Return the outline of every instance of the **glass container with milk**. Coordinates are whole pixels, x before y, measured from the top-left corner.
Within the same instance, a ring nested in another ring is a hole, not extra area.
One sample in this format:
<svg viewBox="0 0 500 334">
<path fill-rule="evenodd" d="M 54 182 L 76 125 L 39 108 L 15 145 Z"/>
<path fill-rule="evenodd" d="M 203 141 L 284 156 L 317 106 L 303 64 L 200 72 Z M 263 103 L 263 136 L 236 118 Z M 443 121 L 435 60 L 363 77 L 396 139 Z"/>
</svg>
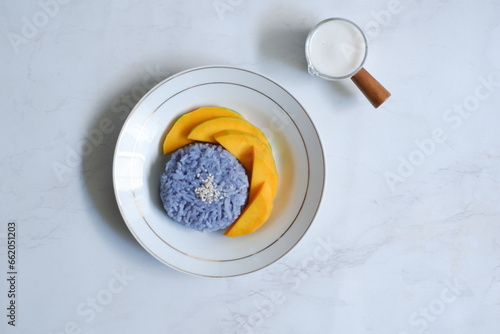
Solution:
<svg viewBox="0 0 500 334">
<path fill-rule="evenodd" d="M 308 63 L 308 70 L 311 75 L 318 76 L 330 80 L 339 80 L 351 78 L 358 87 L 365 95 L 375 108 L 381 105 L 391 94 L 367 72 L 363 67 L 367 54 L 367 41 L 363 32 L 356 24 L 349 20 L 341 18 L 331 18 L 321 22 L 312 29 L 309 34 L 306 43 L 306 55 Z"/>
</svg>

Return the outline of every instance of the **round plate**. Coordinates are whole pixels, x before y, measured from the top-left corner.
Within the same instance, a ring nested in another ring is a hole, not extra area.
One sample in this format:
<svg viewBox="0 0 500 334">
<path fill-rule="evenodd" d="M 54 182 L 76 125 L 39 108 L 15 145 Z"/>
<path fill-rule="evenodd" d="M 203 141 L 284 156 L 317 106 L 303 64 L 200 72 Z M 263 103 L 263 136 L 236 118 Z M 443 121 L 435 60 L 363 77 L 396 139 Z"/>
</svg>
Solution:
<svg viewBox="0 0 500 334">
<path fill-rule="evenodd" d="M 246 274 L 262 268 L 278 260 L 297 244 L 311 224 L 320 204 L 325 178 L 324 155 L 318 135 L 306 112 L 293 96 L 276 83 L 261 75 L 243 69 L 216 66 L 192 69 L 170 77 L 156 86 L 139 101 L 125 122 L 118 139 L 114 157 L 113 170 L 114 190 L 121 213 L 129 229 L 142 246 L 155 257 L 168 266 L 189 274 L 212 277 L 225 277 Z M 159 180 L 169 156 L 162 155 L 162 144 L 166 134 L 178 117 L 185 113 L 204 106 L 221 106 L 239 112 L 249 121 L 265 132 L 271 144 L 279 173 L 280 183 L 271 216 L 264 226 L 252 234 L 235 238 L 226 237 L 221 232 L 197 232 L 175 222 L 166 215 L 159 194 Z"/>
</svg>

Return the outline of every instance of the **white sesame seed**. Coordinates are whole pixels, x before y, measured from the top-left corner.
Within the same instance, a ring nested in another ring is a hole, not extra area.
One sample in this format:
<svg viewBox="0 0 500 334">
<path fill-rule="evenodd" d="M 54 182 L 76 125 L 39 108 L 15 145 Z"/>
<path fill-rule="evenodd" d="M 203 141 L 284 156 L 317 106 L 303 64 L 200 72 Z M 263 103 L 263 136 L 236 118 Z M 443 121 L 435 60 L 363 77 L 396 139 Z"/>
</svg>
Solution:
<svg viewBox="0 0 500 334">
<path fill-rule="evenodd" d="M 194 189 L 195 194 L 197 194 L 202 202 L 207 202 L 210 204 L 224 198 L 228 196 L 224 191 L 221 196 L 221 191 L 217 189 L 218 185 L 214 181 L 214 174 L 208 174 L 207 178 L 202 180 L 202 185 Z"/>
</svg>

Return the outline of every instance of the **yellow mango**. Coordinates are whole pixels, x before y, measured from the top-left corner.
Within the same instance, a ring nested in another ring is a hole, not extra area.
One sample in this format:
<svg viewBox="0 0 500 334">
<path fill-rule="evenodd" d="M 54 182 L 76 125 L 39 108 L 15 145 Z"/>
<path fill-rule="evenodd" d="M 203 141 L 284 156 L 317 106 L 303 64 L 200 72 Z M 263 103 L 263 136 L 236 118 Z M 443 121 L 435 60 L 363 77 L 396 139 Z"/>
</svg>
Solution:
<svg viewBox="0 0 500 334">
<path fill-rule="evenodd" d="M 216 143 L 215 137 L 213 136 L 222 131 L 229 130 L 239 131 L 253 135 L 257 138 L 270 149 L 270 145 L 264 133 L 252 124 L 245 120 L 231 117 L 217 117 L 201 123 L 195 126 L 188 135 L 188 139 L 205 142 Z"/>
<path fill-rule="evenodd" d="M 259 188 L 254 198 L 250 200 L 248 204 L 236 221 L 224 232 L 224 235 L 231 237 L 236 237 L 248 234 L 253 232 L 262 226 L 268 219 L 273 208 L 273 201 L 271 188 L 267 182 L 264 182 Z"/>
<path fill-rule="evenodd" d="M 251 175 L 249 195 L 249 199 L 252 199 L 258 192 L 258 190 L 262 183 L 268 182 L 271 190 L 273 200 L 276 195 L 278 184 L 278 174 L 273 171 L 270 167 L 259 154 L 254 152 L 253 165 Z"/>
<path fill-rule="evenodd" d="M 163 143 L 163 153 L 166 154 L 175 150 L 194 141 L 188 138 L 189 132 L 197 125 L 210 119 L 218 117 L 230 117 L 238 119 L 245 119 L 240 114 L 227 108 L 217 107 L 203 107 L 185 114 L 178 119 L 168 133 Z"/>
<path fill-rule="evenodd" d="M 244 132 L 233 130 L 225 130 L 214 135 L 215 140 L 238 159 L 246 170 L 251 173 L 253 169 L 253 161 L 254 154 L 259 157 L 270 167 L 273 172 L 277 174 L 275 162 L 271 150 L 255 136 Z"/>
</svg>

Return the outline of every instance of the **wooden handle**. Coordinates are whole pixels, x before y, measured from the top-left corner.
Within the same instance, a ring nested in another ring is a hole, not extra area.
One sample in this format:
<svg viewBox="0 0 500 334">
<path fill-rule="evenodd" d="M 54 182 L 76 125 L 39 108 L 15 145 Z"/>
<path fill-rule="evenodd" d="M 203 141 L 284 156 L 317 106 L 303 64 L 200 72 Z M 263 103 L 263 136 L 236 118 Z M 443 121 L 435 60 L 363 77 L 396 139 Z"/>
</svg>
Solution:
<svg viewBox="0 0 500 334">
<path fill-rule="evenodd" d="M 392 95 L 372 76 L 362 67 L 351 79 L 375 108 L 377 108 L 388 99 Z"/>
</svg>

